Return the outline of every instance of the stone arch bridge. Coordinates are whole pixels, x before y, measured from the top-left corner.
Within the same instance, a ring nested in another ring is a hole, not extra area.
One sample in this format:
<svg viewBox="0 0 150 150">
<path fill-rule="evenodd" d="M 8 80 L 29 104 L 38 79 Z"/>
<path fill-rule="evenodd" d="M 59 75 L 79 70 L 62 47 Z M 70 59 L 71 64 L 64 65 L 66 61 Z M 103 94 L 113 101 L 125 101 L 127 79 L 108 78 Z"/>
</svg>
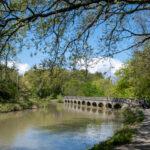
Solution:
<svg viewBox="0 0 150 150">
<path fill-rule="evenodd" d="M 138 104 L 138 100 L 132 99 L 115 98 L 105 97 L 78 97 L 70 96 L 67 96 L 63 97 L 65 103 L 70 103 L 78 105 L 90 106 L 102 108 L 112 108 L 116 109 L 125 107 L 127 106 L 132 107 L 136 107 Z"/>
</svg>

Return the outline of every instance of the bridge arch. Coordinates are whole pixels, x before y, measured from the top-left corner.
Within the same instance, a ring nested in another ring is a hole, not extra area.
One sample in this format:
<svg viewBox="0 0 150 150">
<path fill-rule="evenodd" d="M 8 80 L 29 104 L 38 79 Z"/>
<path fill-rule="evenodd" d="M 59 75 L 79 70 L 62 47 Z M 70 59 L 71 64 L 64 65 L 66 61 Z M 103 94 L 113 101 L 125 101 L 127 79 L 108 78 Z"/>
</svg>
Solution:
<svg viewBox="0 0 150 150">
<path fill-rule="evenodd" d="M 119 103 L 116 103 L 113 108 L 116 109 L 118 109 L 122 107 Z"/>
<path fill-rule="evenodd" d="M 99 107 L 103 107 L 105 105 L 103 103 L 99 103 L 98 105 Z"/>
<path fill-rule="evenodd" d="M 81 102 L 79 100 L 78 102 L 79 106 Z"/>
<path fill-rule="evenodd" d="M 112 108 L 112 105 L 109 103 L 107 103 L 106 106 L 106 108 Z"/>
<path fill-rule="evenodd" d="M 92 106 L 97 107 L 97 103 L 95 101 L 94 103 L 93 101 Z"/>
<path fill-rule="evenodd" d="M 78 101 L 74 100 L 74 104 L 78 103 L 76 102 Z"/>
<path fill-rule="evenodd" d="M 87 106 L 91 106 L 91 104 L 88 100 L 87 105 Z"/>
<path fill-rule="evenodd" d="M 82 105 L 85 105 L 87 103 L 84 101 L 82 101 Z"/>
<path fill-rule="evenodd" d="M 70 103 L 70 100 L 68 100 L 68 103 Z"/>
</svg>

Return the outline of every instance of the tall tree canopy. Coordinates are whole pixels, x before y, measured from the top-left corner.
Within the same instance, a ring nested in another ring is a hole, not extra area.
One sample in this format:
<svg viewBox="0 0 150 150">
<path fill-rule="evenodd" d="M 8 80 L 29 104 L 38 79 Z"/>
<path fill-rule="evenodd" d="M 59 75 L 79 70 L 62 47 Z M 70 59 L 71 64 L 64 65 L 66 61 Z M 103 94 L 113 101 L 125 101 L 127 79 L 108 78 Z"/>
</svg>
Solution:
<svg viewBox="0 0 150 150">
<path fill-rule="evenodd" d="M 26 44 L 27 48 L 30 45 L 35 44 L 36 48 L 38 48 L 44 52 L 49 54 L 48 62 L 50 66 L 56 64 L 63 64 L 67 60 L 76 58 L 76 56 L 81 57 L 86 54 L 86 49 L 88 48 L 92 49 L 93 48 L 89 41 L 93 38 L 93 33 L 97 32 L 96 36 L 95 41 L 98 47 L 94 51 L 93 55 L 111 56 L 122 51 L 133 48 L 139 46 L 145 42 L 150 39 L 150 29 L 149 25 L 150 17 L 148 17 L 150 14 L 150 0 L 81 0 L 13 0 L 0 0 L 0 56 L 2 57 L 6 55 L 6 50 L 8 51 L 9 46 L 12 47 L 19 48 Z M 122 42 L 125 46 L 121 47 Z"/>
<path fill-rule="evenodd" d="M 149 99 L 150 101 L 150 45 L 148 42 L 142 50 L 136 50 L 133 55 L 131 59 L 126 63 L 125 63 L 124 67 L 119 70 L 116 74 L 118 75 L 120 79 L 116 87 L 115 88 L 115 94 L 118 94 L 115 96 L 122 97 L 130 97 L 143 98 L 145 97 Z"/>
</svg>

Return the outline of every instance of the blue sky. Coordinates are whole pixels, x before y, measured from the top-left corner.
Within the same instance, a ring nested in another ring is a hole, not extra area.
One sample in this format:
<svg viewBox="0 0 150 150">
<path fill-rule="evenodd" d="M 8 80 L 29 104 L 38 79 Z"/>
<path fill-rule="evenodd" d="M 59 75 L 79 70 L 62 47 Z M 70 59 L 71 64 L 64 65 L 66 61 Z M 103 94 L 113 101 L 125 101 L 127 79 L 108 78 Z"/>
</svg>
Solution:
<svg viewBox="0 0 150 150">
<path fill-rule="evenodd" d="M 37 52 L 39 53 L 35 56 L 33 56 L 31 57 L 30 55 L 33 50 L 29 50 L 25 48 L 24 48 L 22 52 L 20 54 L 19 53 L 17 57 L 19 62 L 24 64 L 25 63 L 30 64 L 28 65 L 32 66 L 36 64 L 39 64 L 41 61 L 42 60 L 45 58 L 45 54 L 44 56 L 41 52 Z M 121 53 L 120 53 L 114 56 L 114 60 L 115 59 L 119 60 L 124 63 L 125 61 L 129 59 L 130 56 L 131 58 L 131 53 L 130 51 L 126 51 Z"/>
<path fill-rule="evenodd" d="M 28 49 L 24 47 L 23 47 L 22 51 L 17 57 L 19 62 L 22 63 L 26 63 L 30 65 L 31 66 L 36 65 L 34 64 L 38 64 L 48 55 L 45 55 L 41 52 L 39 50 L 36 56 L 32 56 L 31 58 L 30 54 L 31 56 L 31 53 L 37 52 L 35 48 L 36 47 L 30 47 L 30 49 Z M 102 36 L 103 32 L 102 34 L 102 29 L 98 30 L 99 29 L 96 29 L 89 40 L 90 45 L 94 48 L 94 50 L 98 51 L 98 43 L 99 45 L 97 38 L 98 40 L 100 33 Z M 114 55 L 114 59 L 116 59 L 124 63 L 125 61 L 129 59 L 130 56 L 131 58 L 131 50 L 130 50 Z M 119 49 L 123 49 L 128 46 L 127 43 L 129 43 L 129 44 L 133 41 L 125 41 L 126 43 L 121 43 L 119 47 L 117 48 Z M 28 36 L 32 36 L 31 34 Z"/>
<path fill-rule="evenodd" d="M 22 50 L 22 51 L 17 57 L 17 61 L 19 64 L 20 67 L 22 63 L 25 66 L 21 68 L 24 70 L 19 72 L 23 72 L 21 73 L 24 74 L 24 72 L 28 70 L 35 65 L 37 65 L 48 55 L 45 55 L 39 51 L 35 57 L 34 54 L 31 58 L 30 54 L 31 56 L 31 53 L 37 52 L 35 48 L 36 47 L 30 47 L 30 49 L 28 49 L 24 47 Z M 132 53 L 131 50 L 129 50 L 124 52 L 123 52 L 116 55 L 111 59 L 111 61 L 113 64 L 115 69 L 118 69 L 118 65 L 119 66 L 130 58 Z M 90 39 L 89 43 L 93 46 L 94 50 L 96 50 L 96 52 L 98 47 L 97 44 L 97 40 L 100 34 L 102 35 L 102 28 L 99 29 L 101 30 L 95 30 Z M 110 65 L 106 65 L 108 64 L 108 60 L 107 59 L 105 65 L 106 69 L 104 69 L 101 62 L 97 65 L 94 66 L 97 68 L 94 68 L 94 67 L 89 70 L 93 73 L 94 73 L 94 70 L 97 71 L 103 72 L 103 70 L 106 70 L 108 69 Z M 122 42 L 118 48 L 119 49 L 123 49 L 129 45 L 126 44 L 129 44 L 133 41 L 126 41 L 126 43 L 124 43 Z M 114 72 L 115 71 L 111 72 L 114 73 Z M 33 35 L 28 35 L 31 36 Z M 101 65 L 102 67 L 100 67 Z M 19 67 L 18 69 L 20 69 Z"/>
<path fill-rule="evenodd" d="M 39 63 L 48 55 L 45 55 L 40 52 L 39 51 L 35 57 L 34 54 L 31 58 L 31 51 L 32 53 L 36 52 L 35 48 L 33 47 L 32 47 L 29 49 L 28 49 L 24 47 L 21 53 L 17 55 L 17 65 L 16 65 L 18 69 L 20 74 L 23 74 L 35 65 L 41 64 Z M 110 68 L 110 63 L 109 65 L 108 60 L 104 60 L 104 62 L 98 62 L 98 64 L 93 66 L 93 67 L 88 68 L 91 73 L 97 72 L 96 71 L 104 73 L 107 69 L 109 74 L 113 75 L 115 71 L 119 69 L 121 67 L 122 63 L 126 62 L 131 56 L 132 52 L 129 50 L 124 52 L 123 52 L 116 55 L 115 54 L 113 58 L 111 58 L 111 61 L 113 68 L 111 71 L 112 72 L 109 72 Z M 82 69 L 84 69 L 83 67 Z M 94 46 L 94 43 L 93 44 Z M 96 46 L 95 47 L 96 49 Z"/>
<path fill-rule="evenodd" d="M 101 61 L 96 64 L 97 65 L 92 65 L 92 67 L 89 67 L 89 70 L 91 73 L 98 72 L 96 71 L 104 73 L 108 71 L 107 75 L 110 76 L 108 75 L 114 76 L 114 72 L 118 70 L 124 62 L 128 60 L 131 55 L 131 53 L 130 51 L 127 51 L 120 53 L 114 56 L 114 58 L 109 59 L 112 61 L 110 61 L 113 68 L 113 70 L 112 68 L 110 72 L 110 65 L 108 60 L 104 60 L 103 62 Z M 32 67 L 36 64 L 39 64 L 45 57 L 41 52 L 37 52 L 39 53 L 35 56 L 30 57 L 32 56 L 30 56 L 31 51 L 34 52 L 32 47 L 32 50 L 27 50 L 29 49 L 24 48 L 22 52 L 17 56 L 17 62 L 18 62 L 16 66 L 18 69 L 20 74 L 22 74 L 22 75 Z M 84 69 L 84 67 L 80 68 L 83 69 Z"/>
</svg>

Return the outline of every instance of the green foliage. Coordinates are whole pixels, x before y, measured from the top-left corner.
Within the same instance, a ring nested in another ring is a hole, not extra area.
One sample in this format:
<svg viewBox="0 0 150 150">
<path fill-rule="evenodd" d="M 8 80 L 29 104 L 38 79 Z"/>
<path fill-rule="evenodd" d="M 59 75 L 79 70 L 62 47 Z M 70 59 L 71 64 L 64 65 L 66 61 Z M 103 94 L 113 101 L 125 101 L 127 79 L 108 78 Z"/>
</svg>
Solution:
<svg viewBox="0 0 150 150">
<path fill-rule="evenodd" d="M 127 62 L 125 63 L 124 67 L 119 70 L 116 74 L 119 78 L 117 85 L 114 90 L 113 93 L 116 97 L 133 98 L 138 98 L 140 99 L 146 97 L 148 101 L 149 99 L 150 101 L 150 89 L 149 91 L 150 85 L 150 58 L 149 60 L 150 52 L 150 45 L 148 42 L 143 49 L 144 50 L 136 50 L 133 55 L 131 59 Z"/>
<path fill-rule="evenodd" d="M 141 110 L 137 109 L 136 110 L 136 114 L 137 122 L 136 120 L 137 124 L 138 124 L 142 122 L 145 118 L 144 114 Z"/>
<path fill-rule="evenodd" d="M 20 89 L 18 84 L 19 78 L 19 76 L 15 68 L 11 68 L 11 69 L 5 66 L 6 65 L 1 65 L 0 63 L 0 101 L 4 101 L 3 102 L 17 99 L 19 95 L 19 91 Z"/>
<path fill-rule="evenodd" d="M 55 97 L 52 93 L 51 95 L 46 97 L 47 100 L 51 100 L 55 99 Z"/>
<path fill-rule="evenodd" d="M 93 74 L 87 73 L 86 75 L 87 79 L 85 79 L 85 71 L 83 70 L 75 70 L 71 71 L 65 70 L 57 67 L 53 69 L 52 73 L 51 70 L 45 69 L 33 69 L 27 72 L 24 77 L 23 80 L 24 83 L 31 92 L 33 97 L 37 96 L 41 98 L 52 97 L 55 99 L 59 94 L 69 96 L 104 96 L 111 92 L 106 92 L 109 88 L 110 86 L 112 89 L 112 82 L 108 79 L 103 79 L 102 73 L 97 73 Z"/>
<path fill-rule="evenodd" d="M 40 101 L 36 99 L 29 99 L 31 100 L 16 101 L 6 102 L 0 103 L 0 113 L 2 113 L 14 111 L 18 111 L 26 109 L 33 109 L 41 107 L 44 107 L 48 105 L 48 102 L 46 101 Z"/>
<path fill-rule="evenodd" d="M 63 103 L 64 100 L 63 99 L 62 95 L 60 93 L 58 96 L 57 94 L 57 99 L 59 103 Z"/>
<path fill-rule="evenodd" d="M 18 88 L 15 83 L 14 83 L 10 81 L 0 81 L 0 100 L 5 101 L 5 100 L 10 101 L 8 100 L 16 99 L 18 96 Z"/>
<path fill-rule="evenodd" d="M 69 96 L 83 96 L 82 89 L 83 85 L 83 81 L 73 79 L 65 83 L 64 88 L 64 95 Z"/>
<path fill-rule="evenodd" d="M 19 76 L 16 70 L 11 71 L 11 69 L 0 66 L 2 69 L 0 71 L 3 70 L 1 76 L 2 76 L 2 80 L 0 80 L 0 100 L 6 101 L 7 100 L 18 100 L 18 101 L 31 98 L 36 99 L 41 99 L 45 98 L 50 99 L 56 99 L 57 95 L 78 96 L 106 96 L 110 91 L 111 90 L 107 91 L 112 85 L 111 80 L 103 78 L 102 73 L 99 73 L 91 74 L 84 70 L 76 70 L 70 71 L 56 67 L 52 69 L 54 70 L 43 69 L 39 69 L 35 68 L 30 70 L 22 77 Z M 6 72 L 3 71 L 7 69 L 7 75 L 6 77 Z M 85 77 L 86 74 L 86 79 Z M 26 108 L 26 103 L 25 106 Z"/>
<path fill-rule="evenodd" d="M 68 78 L 66 74 L 67 72 L 68 71 L 64 70 L 57 68 L 56 67 L 52 73 L 51 70 L 45 69 L 33 69 L 26 73 L 24 79 L 23 77 L 23 81 L 26 85 L 33 95 L 33 97 L 37 96 L 41 98 L 45 98 L 49 96 L 53 96 L 51 97 L 56 98 L 59 93 L 61 95 L 64 84 L 67 79 Z"/>
<path fill-rule="evenodd" d="M 127 125 L 138 124 L 140 123 L 144 120 L 145 116 L 144 118 L 144 113 L 140 110 L 138 109 L 132 110 L 129 108 L 125 108 L 125 110 L 123 112 L 124 119 L 124 123 Z"/>
<path fill-rule="evenodd" d="M 132 109 L 126 108 L 123 113 L 124 119 L 124 123 L 127 124 L 134 124 L 136 121 L 136 114 L 132 111 L 130 110 Z"/>
<path fill-rule="evenodd" d="M 83 85 L 82 91 L 84 96 L 92 96 L 95 97 L 93 96 L 101 97 L 99 96 L 104 96 L 104 89 L 100 88 L 101 87 L 95 86 L 97 85 L 90 82 L 85 82 Z"/>
<path fill-rule="evenodd" d="M 68 81 L 65 85 L 64 88 L 64 95 L 77 96 L 95 96 L 99 97 L 106 96 L 110 96 L 110 94 L 113 88 L 113 85 L 110 79 L 104 79 L 101 73 L 97 73 L 93 74 L 88 73 L 87 76 L 88 79 L 85 81 L 83 77 L 84 73 L 84 71 L 82 70 L 80 71 L 78 71 L 78 75 L 74 76 L 74 73 L 76 74 L 76 71 L 72 73 L 72 77 L 73 79 Z M 82 74 L 83 72 L 83 76 Z"/>
</svg>

